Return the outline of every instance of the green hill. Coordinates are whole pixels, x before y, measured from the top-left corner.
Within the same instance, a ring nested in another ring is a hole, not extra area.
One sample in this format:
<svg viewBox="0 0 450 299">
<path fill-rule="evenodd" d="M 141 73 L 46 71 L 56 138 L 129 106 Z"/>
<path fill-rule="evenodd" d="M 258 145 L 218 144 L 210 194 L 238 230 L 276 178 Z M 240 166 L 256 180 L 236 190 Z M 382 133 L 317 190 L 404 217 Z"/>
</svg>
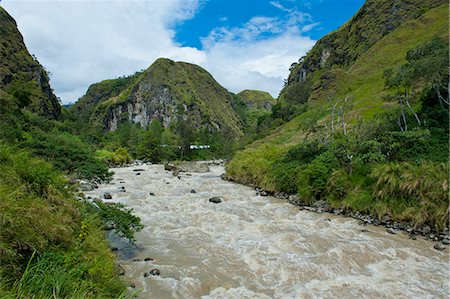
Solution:
<svg viewBox="0 0 450 299">
<path fill-rule="evenodd" d="M 290 116 L 291 120 L 273 130 L 268 136 L 255 142 L 236 154 L 227 166 L 227 174 L 236 181 L 259 186 L 270 191 L 282 191 L 298 194 L 304 202 L 310 203 L 324 198 L 331 206 L 376 214 L 380 217 L 387 214 L 398 220 L 412 221 L 416 224 L 429 223 L 441 228 L 445 225 L 447 203 L 445 194 L 448 183 L 446 172 L 435 170 L 442 176 L 435 180 L 442 184 L 440 200 L 417 202 L 424 195 L 408 196 L 402 186 L 391 187 L 397 191 L 384 196 L 380 189 L 384 183 L 376 180 L 377 169 L 393 167 L 399 167 L 398 172 L 392 174 L 392 180 L 404 180 L 408 167 L 417 171 L 423 167 L 439 168 L 438 164 L 448 160 L 448 139 L 441 136 L 448 136 L 448 106 L 439 108 L 438 99 L 431 76 L 425 78 L 425 67 L 439 66 L 431 61 L 443 61 L 444 67 L 435 70 L 444 83 L 449 70 L 445 66 L 446 58 L 448 66 L 448 6 L 441 1 L 407 1 L 367 1 L 357 14 L 339 29 L 318 41 L 316 45 L 299 63 L 293 65 L 287 84 L 280 95 L 279 102 L 288 111 L 301 106 L 300 113 Z M 388 72 L 394 72 L 399 84 L 389 87 L 386 82 Z M 442 84 L 437 90 L 448 97 L 448 87 Z M 341 194 L 335 194 L 332 188 L 344 188 Z M 414 74 L 414 78 L 401 79 L 403 74 Z M 416 123 L 414 112 L 421 119 L 420 126 Z M 420 178 L 415 176 L 415 183 L 419 184 Z M 436 53 L 445 53 L 438 57 Z"/>
<path fill-rule="evenodd" d="M 245 90 L 238 93 L 237 96 L 241 97 L 244 101 L 249 109 L 256 109 L 260 110 L 263 109 L 269 111 L 270 111 L 272 106 L 276 104 L 276 100 L 267 92 L 255 90 Z"/>
<path fill-rule="evenodd" d="M 0 6 L 0 91 L 13 95 L 16 97 L 21 107 L 25 107 L 46 117 L 56 119 L 60 117 L 61 113 L 61 107 L 49 84 L 48 74 L 35 58 L 30 55 L 24 43 L 23 38 L 18 30 L 15 20 Z"/>
<path fill-rule="evenodd" d="M 145 128 L 154 120 L 159 120 L 166 129 L 182 120 L 188 120 L 196 130 L 227 133 L 233 137 L 239 137 L 243 135 L 242 122 L 235 110 L 238 108 L 234 98 L 228 91 L 218 84 L 210 74 L 198 66 L 182 62 L 175 62 L 168 59 L 159 59 L 145 71 L 128 77 L 105 81 L 92 85 L 85 96 L 78 101 L 72 109 L 84 119 L 89 119 L 92 124 L 100 123 L 102 127 L 108 131 L 115 131 L 120 123 L 136 123 Z"/>
</svg>

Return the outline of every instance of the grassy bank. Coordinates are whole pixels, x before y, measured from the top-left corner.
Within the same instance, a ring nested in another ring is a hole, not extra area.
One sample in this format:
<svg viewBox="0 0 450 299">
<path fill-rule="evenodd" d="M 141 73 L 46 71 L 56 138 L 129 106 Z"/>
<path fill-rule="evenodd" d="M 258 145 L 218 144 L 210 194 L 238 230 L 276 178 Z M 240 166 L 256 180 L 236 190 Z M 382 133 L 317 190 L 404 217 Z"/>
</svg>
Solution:
<svg viewBox="0 0 450 299">
<path fill-rule="evenodd" d="M 26 151 L 0 143 L 0 298 L 124 298 L 126 289 L 124 283 L 117 274 L 114 255 L 110 250 L 103 228 L 113 218 L 110 210 L 103 210 L 75 199 L 74 192 L 66 177 L 56 170 L 48 163 L 33 157 Z M 136 224 L 137 220 L 122 210 L 116 209 L 115 219 L 131 218 L 129 223 Z"/>
</svg>

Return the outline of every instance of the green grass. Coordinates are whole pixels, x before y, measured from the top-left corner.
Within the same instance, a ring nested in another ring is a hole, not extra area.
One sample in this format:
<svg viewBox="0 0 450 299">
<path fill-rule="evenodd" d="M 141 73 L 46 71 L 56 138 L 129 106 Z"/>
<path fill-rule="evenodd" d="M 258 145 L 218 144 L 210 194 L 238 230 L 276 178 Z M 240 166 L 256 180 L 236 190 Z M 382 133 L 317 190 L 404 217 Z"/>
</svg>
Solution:
<svg viewBox="0 0 450 299">
<path fill-rule="evenodd" d="M 90 207 L 74 199 L 74 195 L 65 177 L 46 162 L 32 157 L 28 152 L 0 143 L 0 293 L 0 297 L 5 298 L 117 298 L 125 293 L 125 286 L 116 273 L 115 256 L 110 250 L 103 229 L 104 223 L 100 215 Z"/>
</svg>

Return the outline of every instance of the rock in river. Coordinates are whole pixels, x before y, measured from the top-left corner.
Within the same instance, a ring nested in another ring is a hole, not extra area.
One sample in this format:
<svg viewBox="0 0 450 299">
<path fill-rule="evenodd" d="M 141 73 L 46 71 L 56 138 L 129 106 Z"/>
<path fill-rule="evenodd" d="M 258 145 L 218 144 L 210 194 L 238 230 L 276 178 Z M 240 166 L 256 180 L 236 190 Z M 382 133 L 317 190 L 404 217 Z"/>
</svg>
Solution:
<svg viewBox="0 0 450 299">
<path fill-rule="evenodd" d="M 222 201 L 223 200 L 219 197 L 213 197 L 209 199 L 209 202 L 214 203 L 221 203 Z"/>
<path fill-rule="evenodd" d="M 155 276 L 159 276 L 160 274 L 160 270 L 155 268 L 156 269 L 153 269 L 148 273 Z"/>
<path fill-rule="evenodd" d="M 112 195 L 108 192 L 105 192 L 104 195 L 104 199 L 112 199 Z"/>
<path fill-rule="evenodd" d="M 434 245 L 434 249 L 439 250 L 440 250 L 440 251 L 445 249 L 445 246 L 440 242 L 439 242 Z"/>
</svg>

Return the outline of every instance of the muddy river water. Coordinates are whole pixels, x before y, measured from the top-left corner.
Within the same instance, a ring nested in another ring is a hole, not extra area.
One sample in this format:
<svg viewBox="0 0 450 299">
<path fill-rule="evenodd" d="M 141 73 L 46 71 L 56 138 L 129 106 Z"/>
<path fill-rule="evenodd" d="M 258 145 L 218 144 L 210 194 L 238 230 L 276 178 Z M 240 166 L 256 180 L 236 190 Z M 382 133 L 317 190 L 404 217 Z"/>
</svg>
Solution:
<svg viewBox="0 0 450 299">
<path fill-rule="evenodd" d="M 112 194 L 112 202 L 122 202 L 133 209 L 145 226 L 138 234 L 135 247 L 118 242 L 118 259 L 125 271 L 125 278 L 139 290 L 138 298 L 416 298 L 449 298 L 449 250 L 439 251 L 433 249 L 433 243 L 422 239 L 412 240 L 402 233 L 391 235 L 382 227 L 360 225 L 356 220 L 342 217 L 305 211 L 276 198 L 257 196 L 253 188 L 222 180 L 220 176 L 224 171 L 223 166 L 210 166 L 209 173 L 180 172 L 178 178 L 161 165 L 140 165 L 140 166 L 112 169 L 115 173 L 113 181 L 85 194 L 89 196 L 101 198 L 106 191 Z M 217 204 L 208 202 L 212 196 L 220 196 L 224 201 Z M 160 276 L 143 275 L 156 268 L 160 270 Z"/>
</svg>

